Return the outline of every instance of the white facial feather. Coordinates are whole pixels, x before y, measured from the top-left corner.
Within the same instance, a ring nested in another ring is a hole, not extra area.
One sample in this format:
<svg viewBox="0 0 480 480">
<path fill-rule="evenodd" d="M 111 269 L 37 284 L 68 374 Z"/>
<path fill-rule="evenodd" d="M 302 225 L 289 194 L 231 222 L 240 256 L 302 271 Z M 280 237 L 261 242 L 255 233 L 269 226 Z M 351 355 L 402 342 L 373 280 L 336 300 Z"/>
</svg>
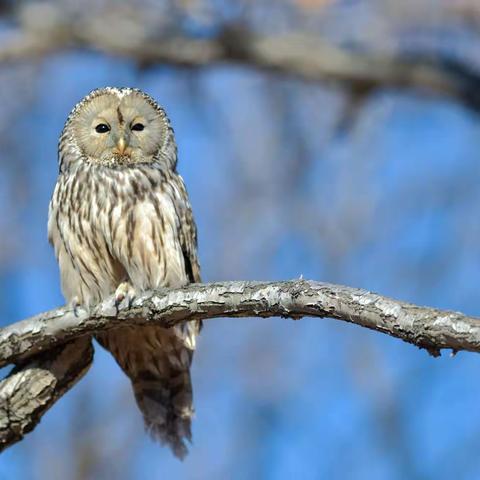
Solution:
<svg viewBox="0 0 480 480">
<path fill-rule="evenodd" d="M 120 164 L 124 165 L 151 162 L 162 149 L 169 133 L 169 125 L 165 113 L 152 99 L 141 92 L 131 89 L 103 89 L 88 96 L 72 113 L 71 122 L 67 122 L 67 127 L 72 131 L 73 139 L 81 153 L 90 161 L 110 165 Z M 125 152 L 119 151 L 119 141 L 125 142 Z M 103 124 L 106 131 L 100 132 L 96 129 Z M 141 130 L 136 130 L 133 125 L 141 125 Z"/>
</svg>

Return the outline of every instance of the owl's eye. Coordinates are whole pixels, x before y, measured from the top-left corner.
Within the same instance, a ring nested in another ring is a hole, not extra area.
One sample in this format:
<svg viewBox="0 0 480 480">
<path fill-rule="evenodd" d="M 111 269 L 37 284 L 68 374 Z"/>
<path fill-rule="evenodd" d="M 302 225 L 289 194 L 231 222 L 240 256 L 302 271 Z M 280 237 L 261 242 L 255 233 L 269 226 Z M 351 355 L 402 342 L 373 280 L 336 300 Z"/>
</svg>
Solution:
<svg viewBox="0 0 480 480">
<path fill-rule="evenodd" d="M 101 123 L 95 127 L 96 132 L 99 133 L 105 133 L 109 131 L 110 131 L 110 127 L 107 124 Z"/>
<path fill-rule="evenodd" d="M 144 129 L 144 125 L 140 123 L 135 123 L 131 128 L 131 130 L 136 131 L 143 131 Z"/>
</svg>

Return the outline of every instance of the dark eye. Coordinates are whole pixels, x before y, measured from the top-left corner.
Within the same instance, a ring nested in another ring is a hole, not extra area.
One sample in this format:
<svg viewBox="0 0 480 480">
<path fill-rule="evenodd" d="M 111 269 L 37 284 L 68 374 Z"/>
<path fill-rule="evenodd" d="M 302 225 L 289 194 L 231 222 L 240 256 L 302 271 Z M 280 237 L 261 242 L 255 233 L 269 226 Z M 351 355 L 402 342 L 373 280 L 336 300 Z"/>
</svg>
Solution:
<svg viewBox="0 0 480 480">
<path fill-rule="evenodd" d="M 140 123 L 135 123 L 131 128 L 131 130 L 136 131 L 143 131 L 144 129 L 144 125 Z"/>
<path fill-rule="evenodd" d="M 95 129 L 97 133 L 105 133 L 109 131 L 110 129 L 110 128 L 107 124 L 101 123 L 96 126 Z"/>
</svg>

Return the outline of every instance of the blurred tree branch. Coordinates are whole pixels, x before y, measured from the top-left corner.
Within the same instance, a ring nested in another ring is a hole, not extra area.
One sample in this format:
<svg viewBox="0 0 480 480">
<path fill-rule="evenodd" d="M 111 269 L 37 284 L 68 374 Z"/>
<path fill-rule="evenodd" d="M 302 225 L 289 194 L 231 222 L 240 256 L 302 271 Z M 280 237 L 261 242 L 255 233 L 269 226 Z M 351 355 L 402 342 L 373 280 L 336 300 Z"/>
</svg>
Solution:
<svg viewBox="0 0 480 480">
<path fill-rule="evenodd" d="M 140 326 L 154 323 L 164 327 L 170 327 L 182 321 L 224 317 L 281 317 L 299 319 L 305 316 L 334 318 L 379 331 L 426 349 L 434 356 L 438 356 L 443 348 L 480 352 L 480 320 L 459 313 L 418 306 L 394 300 L 361 289 L 303 280 L 279 282 L 229 282 L 205 284 L 193 284 L 180 289 L 147 292 L 135 300 L 131 306 L 121 304 L 117 309 L 111 298 L 89 311 L 80 308 L 75 312 L 65 306 L 22 321 L 0 330 L 0 367 L 15 362 L 17 367 L 0 385 L 0 450 L 19 440 L 37 424 L 45 411 L 85 373 L 93 358 L 90 336 L 96 332 L 126 326 Z"/>
<path fill-rule="evenodd" d="M 341 48 L 318 37 L 302 33 L 295 33 L 273 36 L 262 36 L 240 26 L 227 26 L 216 35 L 208 38 L 189 37 L 169 28 L 162 29 L 161 25 L 154 29 L 136 10 L 124 11 L 125 7 L 103 11 L 100 16 L 76 17 L 62 11 L 59 5 L 34 3 L 23 6 L 20 14 L 21 26 L 4 38 L 0 46 L 0 62 L 35 60 L 65 49 L 88 49 L 131 59 L 141 66 L 167 64 L 181 67 L 198 68 L 227 62 L 240 64 L 264 71 L 294 76 L 309 81 L 324 81 L 339 84 L 349 89 L 356 95 L 365 95 L 378 88 L 412 89 L 450 97 L 476 111 L 480 110 L 480 73 L 462 61 L 446 57 L 417 54 L 408 56 L 397 54 L 379 53 Z M 122 28 L 116 28 L 120 21 Z"/>
</svg>

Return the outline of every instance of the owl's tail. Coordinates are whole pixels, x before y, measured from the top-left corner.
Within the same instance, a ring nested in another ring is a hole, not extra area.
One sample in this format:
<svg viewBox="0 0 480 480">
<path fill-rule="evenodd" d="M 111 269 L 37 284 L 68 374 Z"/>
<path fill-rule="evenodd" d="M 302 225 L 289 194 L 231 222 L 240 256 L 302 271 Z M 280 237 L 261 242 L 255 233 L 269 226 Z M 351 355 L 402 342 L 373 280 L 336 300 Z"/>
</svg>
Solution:
<svg viewBox="0 0 480 480">
<path fill-rule="evenodd" d="M 153 438 L 169 446 L 178 458 L 183 459 L 188 452 L 186 441 L 191 441 L 191 419 L 194 414 L 190 367 L 195 344 L 195 332 L 188 332 L 189 325 L 167 329 L 159 327 L 123 328 L 100 334 L 97 339 L 105 348 L 111 352 L 131 381 L 136 400 L 143 416 L 146 428 Z"/>
</svg>

